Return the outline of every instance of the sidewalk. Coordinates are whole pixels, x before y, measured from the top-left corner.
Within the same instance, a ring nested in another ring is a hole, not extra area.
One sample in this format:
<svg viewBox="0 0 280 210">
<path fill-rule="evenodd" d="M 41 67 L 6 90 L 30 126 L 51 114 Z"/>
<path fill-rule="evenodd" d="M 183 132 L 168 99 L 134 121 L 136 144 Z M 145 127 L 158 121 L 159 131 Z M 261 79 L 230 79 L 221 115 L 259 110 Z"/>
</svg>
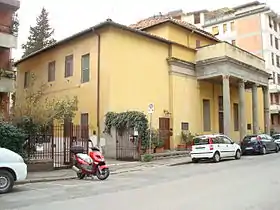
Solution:
<svg viewBox="0 0 280 210">
<path fill-rule="evenodd" d="M 186 164 L 190 162 L 192 162 L 191 161 L 190 157 L 186 156 L 187 157 L 182 157 L 167 159 L 158 160 L 150 162 L 127 162 L 111 160 L 108 160 L 108 165 L 110 169 L 110 175 L 117 174 L 144 170 L 148 168 L 154 168 L 164 166 L 168 166 Z M 21 184 L 31 183 L 42 182 L 46 182 L 62 180 L 76 179 L 77 177 L 75 172 L 71 169 L 60 169 L 62 170 L 57 170 L 46 172 L 30 172 L 28 175 L 26 180 L 17 183 L 18 185 Z"/>
</svg>

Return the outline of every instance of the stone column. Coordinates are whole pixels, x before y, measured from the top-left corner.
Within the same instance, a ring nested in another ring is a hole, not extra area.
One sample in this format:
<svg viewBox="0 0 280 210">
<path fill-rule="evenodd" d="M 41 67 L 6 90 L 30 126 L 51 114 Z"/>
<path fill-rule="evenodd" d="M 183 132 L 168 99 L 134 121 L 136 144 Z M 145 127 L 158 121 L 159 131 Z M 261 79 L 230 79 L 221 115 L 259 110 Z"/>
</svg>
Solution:
<svg viewBox="0 0 280 210">
<path fill-rule="evenodd" d="M 258 91 L 257 84 L 253 84 L 252 89 L 252 112 L 253 128 L 253 132 L 254 134 L 258 134 L 259 133 L 259 129 L 258 114 L 258 94 L 257 89 Z"/>
<path fill-rule="evenodd" d="M 243 80 L 239 82 L 239 113 L 238 111 L 239 117 L 239 125 L 240 141 L 242 141 L 247 132 L 247 127 L 245 105 L 245 84 Z"/>
<path fill-rule="evenodd" d="M 228 136 L 230 136 L 231 120 L 230 103 L 230 88 L 229 79 L 229 75 L 223 75 L 223 108 L 224 120 L 223 125 L 224 123 L 224 134 Z"/>
<path fill-rule="evenodd" d="M 263 86 L 262 88 L 263 92 L 263 96 L 264 110 L 264 123 L 265 133 L 269 135 L 270 135 L 270 101 L 269 88 L 267 86 Z"/>
</svg>

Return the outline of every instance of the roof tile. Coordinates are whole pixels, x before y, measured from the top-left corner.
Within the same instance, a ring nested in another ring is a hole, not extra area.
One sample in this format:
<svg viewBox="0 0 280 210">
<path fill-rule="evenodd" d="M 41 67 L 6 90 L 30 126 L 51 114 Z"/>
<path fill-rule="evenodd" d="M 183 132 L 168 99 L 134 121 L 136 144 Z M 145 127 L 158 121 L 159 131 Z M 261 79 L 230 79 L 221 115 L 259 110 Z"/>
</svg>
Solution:
<svg viewBox="0 0 280 210">
<path fill-rule="evenodd" d="M 219 41 L 217 38 L 210 33 L 198 28 L 195 26 L 185 21 L 181 20 L 175 19 L 168 15 L 160 15 L 156 16 L 150 17 L 149 18 L 138 21 L 136 24 L 129 25 L 129 27 L 140 30 L 145 30 L 143 29 L 147 28 L 166 22 L 172 22 L 176 24 L 186 28 L 187 29 L 196 31 L 196 32 L 215 40 Z"/>
</svg>

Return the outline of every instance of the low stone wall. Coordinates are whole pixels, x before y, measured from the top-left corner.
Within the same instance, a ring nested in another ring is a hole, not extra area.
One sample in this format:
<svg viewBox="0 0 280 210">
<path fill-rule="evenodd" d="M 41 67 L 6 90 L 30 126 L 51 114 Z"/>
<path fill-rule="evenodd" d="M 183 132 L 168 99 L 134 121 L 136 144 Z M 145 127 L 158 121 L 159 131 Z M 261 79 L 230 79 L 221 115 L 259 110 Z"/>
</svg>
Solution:
<svg viewBox="0 0 280 210">
<path fill-rule="evenodd" d="M 27 161 L 27 166 L 28 172 L 39 172 L 50 171 L 54 170 L 53 164 L 53 160 L 49 159 L 45 159 L 47 160 L 31 160 Z"/>
</svg>

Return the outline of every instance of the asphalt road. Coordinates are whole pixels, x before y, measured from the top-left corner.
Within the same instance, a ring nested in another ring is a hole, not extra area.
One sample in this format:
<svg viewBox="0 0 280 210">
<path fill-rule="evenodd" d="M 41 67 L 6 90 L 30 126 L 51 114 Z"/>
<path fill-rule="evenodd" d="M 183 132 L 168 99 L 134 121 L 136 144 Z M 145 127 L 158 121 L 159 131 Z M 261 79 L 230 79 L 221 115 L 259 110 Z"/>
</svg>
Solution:
<svg viewBox="0 0 280 210">
<path fill-rule="evenodd" d="M 83 181 L 77 180 L 62 181 L 49 183 L 28 184 L 16 187 L 13 193 L 0 196 L 0 210 L 75 210 L 79 209 L 126 210 L 184 210 L 188 209 L 201 210 L 280 210 L 280 153 L 278 154 L 271 154 L 264 156 L 252 156 L 244 157 L 240 160 L 235 160 L 225 161 L 218 163 L 207 163 L 191 164 L 168 167 L 164 167 L 137 172 L 116 175 L 112 175 L 107 181 L 87 180 Z"/>
</svg>

